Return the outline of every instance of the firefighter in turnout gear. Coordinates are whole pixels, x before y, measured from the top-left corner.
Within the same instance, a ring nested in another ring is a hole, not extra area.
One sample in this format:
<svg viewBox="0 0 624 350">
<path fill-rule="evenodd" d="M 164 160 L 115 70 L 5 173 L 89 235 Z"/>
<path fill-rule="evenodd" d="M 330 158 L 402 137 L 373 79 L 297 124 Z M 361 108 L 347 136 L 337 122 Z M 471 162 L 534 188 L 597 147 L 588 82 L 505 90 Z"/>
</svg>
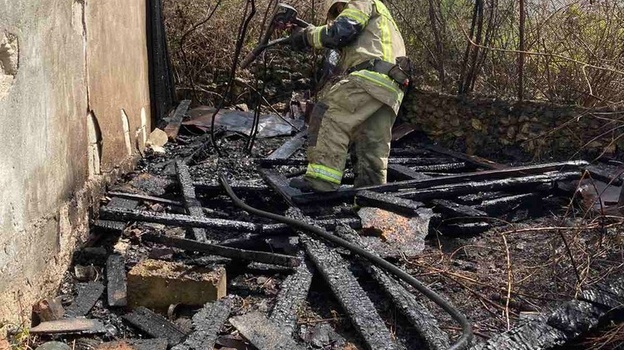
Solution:
<svg viewBox="0 0 624 350">
<path fill-rule="evenodd" d="M 410 62 L 406 57 L 404 42 L 395 22 L 387 8 L 380 0 L 327 0 L 328 25 L 311 26 L 292 35 L 292 45 L 296 48 L 334 49 L 340 53 L 337 78 L 319 93 L 319 101 L 314 107 L 310 121 L 307 171 L 303 178 L 292 179 L 291 186 L 306 191 L 325 192 L 337 190 L 341 183 L 348 153 L 351 148 L 355 178 L 355 187 L 361 187 L 386 183 L 388 159 L 393 125 L 404 96 L 405 89 L 409 83 Z"/>
</svg>

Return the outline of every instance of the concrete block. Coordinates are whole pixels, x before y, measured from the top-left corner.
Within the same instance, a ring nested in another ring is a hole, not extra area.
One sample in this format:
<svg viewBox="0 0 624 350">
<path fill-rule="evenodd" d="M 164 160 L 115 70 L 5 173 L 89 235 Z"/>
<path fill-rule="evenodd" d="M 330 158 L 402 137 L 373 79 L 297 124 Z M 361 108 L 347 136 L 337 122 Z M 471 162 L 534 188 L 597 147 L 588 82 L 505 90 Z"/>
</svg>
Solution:
<svg viewBox="0 0 624 350">
<path fill-rule="evenodd" d="M 155 309 L 167 309 L 171 304 L 202 305 L 208 302 L 220 299 L 226 295 L 226 272 L 223 266 L 212 268 L 196 266 L 190 266 L 179 263 L 168 262 L 156 260 L 145 260 L 133 267 L 127 277 L 129 303 L 131 307 L 143 306 Z"/>
</svg>

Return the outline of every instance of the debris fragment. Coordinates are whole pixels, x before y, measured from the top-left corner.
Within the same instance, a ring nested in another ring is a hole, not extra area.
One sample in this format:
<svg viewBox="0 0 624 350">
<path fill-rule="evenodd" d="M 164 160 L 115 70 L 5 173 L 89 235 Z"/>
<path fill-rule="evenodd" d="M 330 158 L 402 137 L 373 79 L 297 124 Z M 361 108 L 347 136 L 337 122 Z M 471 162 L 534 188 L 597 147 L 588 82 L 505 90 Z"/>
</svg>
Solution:
<svg viewBox="0 0 624 350">
<path fill-rule="evenodd" d="M 63 318 L 65 311 L 61 303 L 61 298 L 55 298 L 53 299 L 43 299 L 37 302 L 33 307 L 33 313 L 37 315 L 40 321 L 44 322 L 58 320 Z"/>
<path fill-rule="evenodd" d="M 184 350 L 213 349 L 217 340 L 219 331 L 228 318 L 232 309 L 230 300 L 225 299 L 221 299 L 216 302 L 208 303 L 192 317 L 193 327 L 193 332 L 186 338 L 184 342 L 175 346 L 172 350 Z"/>
<path fill-rule="evenodd" d="M 179 329 L 172 323 L 163 317 L 144 307 L 138 307 L 132 312 L 123 316 L 124 319 L 137 328 L 154 338 L 166 338 L 169 346 L 173 346 L 181 342 L 186 335 L 186 334 Z"/>
<path fill-rule="evenodd" d="M 193 305 L 201 305 L 221 298 L 226 295 L 226 271 L 221 265 L 213 268 L 190 266 L 178 263 L 147 259 L 142 261 L 131 269 L 128 273 L 128 302 L 131 307 L 142 306 L 154 309 L 164 310 L 172 304 Z"/>
<path fill-rule="evenodd" d="M 108 305 L 112 307 L 122 307 L 127 305 L 127 292 L 126 277 L 125 262 L 123 256 L 114 254 L 108 258 L 106 265 L 107 285 L 107 295 Z"/>
<path fill-rule="evenodd" d="M 75 317 L 83 316 L 87 315 L 92 308 L 103 293 L 105 288 L 103 284 L 98 282 L 92 282 L 88 283 L 81 283 L 76 285 L 76 287 L 78 294 L 70 306 L 66 310 L 66 316 Z"/>
<path fill-rule="evenodd" d="M 98 345 L 94 350 L 167 350 L 168 343 L 166 339 L 129 339 L 125 340 L 105 343 Z"/>
<path fill-rule="evenodd" d="M 251 343 L 260 350 L 304 350 L 306 347 L 299 345 L 279 328 L 260 313 L 248 313 L 244 315 L 230 318 L 229 322 Z"/>
<path fill-rule="evenodd" d="M 102 323 L 96 320 L 81 318 L 67 318 L 58 320 L 43 322 L 29 330 L 31 334 L 85 334 L 106 333 L 106 329 Z"/>
</svg>

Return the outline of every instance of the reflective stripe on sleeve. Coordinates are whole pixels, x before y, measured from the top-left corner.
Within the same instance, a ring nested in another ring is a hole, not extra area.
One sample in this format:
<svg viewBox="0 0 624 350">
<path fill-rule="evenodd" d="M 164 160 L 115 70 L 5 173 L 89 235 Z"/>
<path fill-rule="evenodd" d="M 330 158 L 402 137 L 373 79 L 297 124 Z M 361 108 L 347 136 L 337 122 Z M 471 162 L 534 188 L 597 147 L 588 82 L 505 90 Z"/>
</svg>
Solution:
<svg viewBox="0 0 624 350">
<path fill-rule="evenodd" d="M 318 164 L 308 164 L 307 173 L 306 171 L 306 176 L 310 177 L 315 178 L 339 185 L 341 183 L 343 172 Z"/>
<path fill-rule="evenodd" d="M 318 49 L 323 48 L 323 46 L 321 40 L 321 36 L 324 31 L 326 31 L 326 26 L 318 26 L 320 27 L 316 27 L 311 30 L 310 31 L 310 37 L 311 41 L 310 43 L 312 47 Z"/>
<path fill-rule="evenodd" d="M 354 8 L 347 8 L 341 12 L 339 17 L 346 17 L 354 20 L 365 28 L 368 23 L 369 17 L 366 13 Z"/>
</svg>

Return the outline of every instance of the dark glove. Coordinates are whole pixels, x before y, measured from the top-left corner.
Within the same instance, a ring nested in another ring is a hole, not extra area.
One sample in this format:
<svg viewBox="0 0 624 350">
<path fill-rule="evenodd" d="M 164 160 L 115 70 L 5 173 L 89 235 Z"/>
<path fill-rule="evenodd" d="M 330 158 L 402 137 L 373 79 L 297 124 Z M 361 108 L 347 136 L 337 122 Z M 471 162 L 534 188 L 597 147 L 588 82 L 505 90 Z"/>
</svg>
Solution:
<svg viewBox="0 0 624 350">
<path fill-rule="evenodd" d="M 290 37 L 290 43 L 292 48 L 296 50 L 302 51 L 310 46 L 307 40 L 306 31 L 307 30 L 301 30 L 294 32 Z"/>
</svg>

